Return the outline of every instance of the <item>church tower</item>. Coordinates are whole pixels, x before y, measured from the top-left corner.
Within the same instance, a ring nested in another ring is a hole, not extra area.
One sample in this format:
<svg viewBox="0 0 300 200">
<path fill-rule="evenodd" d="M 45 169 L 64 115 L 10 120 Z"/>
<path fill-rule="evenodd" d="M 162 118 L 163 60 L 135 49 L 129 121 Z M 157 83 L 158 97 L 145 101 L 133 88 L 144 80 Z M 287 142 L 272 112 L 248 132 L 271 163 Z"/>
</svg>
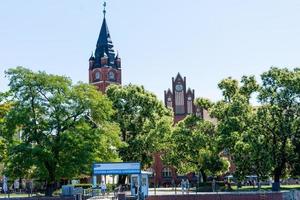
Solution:
<svg viewBox="0 0 300 200">
<path fill-rule="evenodd" d="M 199 116 L 202 116 L 201 109 L 197 108 L 194 104 L 195 96 L 195 92 L 186 86 L 186 77 L 182 78 L 182 77 L 178 72 L 177 76 L 172 78 L 172 89 L 168 89 L 168 90 L 164 92 L 165 104 L 165 106 L 170 108 L 173 110 L 174 114 L 174 122 L 176 123 L 184 119 L 187 115 L 191 114 L 195 114 Z"/>
<path fill-rule="evenodd" d="M 106 21 L 106 1 L 103 5 L 105 10 L 103 10 L 104 16 L 101 28 L 96 47 L 95 53 L 90 56 L 89 63 L 89 83 L 95 85 L 101 93 L 106 93 L 106 88 L 111 84 L 121 84 L 121 60 L 118 54 L 116 55 L 114 50 L 113 45 Z"/>
</svg>

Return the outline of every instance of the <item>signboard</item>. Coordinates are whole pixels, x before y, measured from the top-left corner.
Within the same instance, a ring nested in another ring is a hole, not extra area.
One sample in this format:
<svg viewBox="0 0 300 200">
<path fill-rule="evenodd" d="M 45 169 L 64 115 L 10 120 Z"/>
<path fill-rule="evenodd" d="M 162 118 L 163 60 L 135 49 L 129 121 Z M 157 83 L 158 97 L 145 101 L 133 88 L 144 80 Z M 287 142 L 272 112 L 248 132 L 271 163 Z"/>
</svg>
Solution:
<svg viewBox="0 0 300 200">
<path fill-rule="evenodd" d="M 123 175 L 136 174 L 140 174 L 141 172 L 141 167 L 140 163 L 96 163 L 94 164 L 93 165 L 93 175 Z"/>
</svg>

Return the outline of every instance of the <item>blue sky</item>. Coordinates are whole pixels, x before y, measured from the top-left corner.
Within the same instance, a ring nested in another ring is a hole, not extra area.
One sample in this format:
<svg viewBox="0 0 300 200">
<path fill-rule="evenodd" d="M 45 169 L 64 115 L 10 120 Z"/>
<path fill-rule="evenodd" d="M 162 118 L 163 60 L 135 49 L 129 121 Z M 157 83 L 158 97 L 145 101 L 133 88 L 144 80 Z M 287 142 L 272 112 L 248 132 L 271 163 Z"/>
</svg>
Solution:
<svg viewBox="0 0 300 200">
<path fill-rule="evenodd" d="M 107 21 L 115 48 L 119 51 L 122 61 L 123 84 L 133 83 L 141 85 L 158 95 L 162 99 L 164 90 L 171 86 L 171 78 L 179 72 L 187 78 L 188 86 L 195 89 L 196 95 L 216 100 L 220 98 L 220 92 L 217 87 L 217 83 L 222 79 L 229 76 L 239 78 L 243 75 L 258 75 L 267 70 L 270 66 L 289 67 L 287 68 L 299 67 L 300 51 L 300 0 L 294 0 L 157 0 L 107 0 Z M 0 91 L 6 90 L 8 81 L 4 77 L 4 70 L 20 65 L 35 70 L 43 70 L 47 72 L 71 77 L 74 82 L 80 81 L 88 82 L 88 60 L 95 47 L 102 21 L 102 0 L 1 0 L 0 5 Z"/>
</svg>

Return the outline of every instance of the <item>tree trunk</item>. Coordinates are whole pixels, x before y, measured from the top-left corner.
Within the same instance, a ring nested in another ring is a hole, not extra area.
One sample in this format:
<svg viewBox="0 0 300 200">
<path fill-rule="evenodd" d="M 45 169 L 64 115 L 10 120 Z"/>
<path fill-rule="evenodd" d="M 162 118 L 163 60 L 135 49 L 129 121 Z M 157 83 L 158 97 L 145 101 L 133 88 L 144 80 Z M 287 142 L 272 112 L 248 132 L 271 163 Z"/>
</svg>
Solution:
<svg viewBox="0 0 300 200">
<path fill-rule="evenodd" d="M 203 182 L 206 183 L 207 181 L 207 176 L 203 169 L 200 169 L 201 175 L 202 173 Z"/>
<path fill-rule="evenodd" d="M 56 186 L 55 182 L 47 182 L 46 185 L 45 196 L 50 197 L 52 197 L 54 190 L 55 192 Z"/>
<path fill-rule="evenodd" d="M 118 184 L 119 185 L 124 185 L 126 180 L 126 177 L 128 176 L 124 175 L 119 175 Z"/>
<path fill-rule="evenodd" d="M 272 191 L 279 191 L 280 189 L 280 177 L 281 175 L 280 170 L 276 170 L 274 176 L 274 182 L 272 186 Z"/>
<path fill-rule="evenodd" d="M 202 175 L 200 169 L 199 171 L 198 180 L 198 184 L 200 184 L 202 181 Z M 198 186 L 199 186 L 200 185 L 198 185 Z"/>
<path fill-rule="evenodd" d="M 46 170 L 47 168 L 48 174 L 49 176 L 47 182 L 46 180 L 46 185 L 45 196 L 52 197 L 52 195 L 56 188 L 56 179 L 55 175 L 56 169 L 56 163 L 54 162 L 51 163 L 47 161 L 45 163 Z M 59 151 L 57 151 L 55 149 L 54 154 L 55 154 Z"/>
<path fill-rule="evenodd" d="M 258 190 L 261 190 L 260 177 L 260 175 L 257 175 L 257 184 Z"/>
<path fill-rule="evenodd" d="M 19 190 L 23 189 L 22 178 L 19 178 Z"/>
</svg>

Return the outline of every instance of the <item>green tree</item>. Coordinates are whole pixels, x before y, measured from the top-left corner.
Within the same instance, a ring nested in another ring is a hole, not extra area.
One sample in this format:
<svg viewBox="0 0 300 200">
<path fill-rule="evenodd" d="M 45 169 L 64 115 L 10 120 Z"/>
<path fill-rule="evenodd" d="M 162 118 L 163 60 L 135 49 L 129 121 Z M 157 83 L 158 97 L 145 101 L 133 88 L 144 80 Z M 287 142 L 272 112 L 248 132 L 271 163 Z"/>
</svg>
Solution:
<svg viewBox="0 0 300 200">
<path fill-rule="evenodd" d="M 5 104 L 1 104 L 0 107 L 0 175 L 3 174 L 4 165 L 3 161 L 4 161 L 7 155 L 7 144 L 3 136 L 4 136 L 5 128 L 4 123 L 5 125 L 5 116 L 8 112 L 11 106 L 11 105 L 7 103 Z"/>
<path fill-rule="evenodd" d="M 218 119 L 217 129 L 218 135 L 220 138 L 219 148 L 231 154 L 233 153 L 235 144 L 240 138 L 243 133 L 247 130 L 251 122 L 253 115 L 253 108 L 249 102 L 251 95 L 259 88 L 253 76 L 248 77 L 244 76 L 241 82 L 242 83 L 240 86 L 238 81 L 231 78 L 223 79 L 218 85 L 222 92 L 223 96 L 223 100 L 217 102 L 212 106 L 211 111 L 211 115 Z"/>
<path fill-rule="evenodd" d="M 257 126 L 253 124 L 249 126 L 248 130 L 244 132 L 237 142 L 235 144 L 233 153 L 234 159 L 234 163 L 236 166 L 236 170 L 235 175 L 239 180 L 243 180 L 246 175 L 257 175 L 257 179 L 258 183 L 262 180 L 268 179 L 272 168 L 271 156 L 269 152 L 270 146 L 266 137 L 260 133 L 256 127 Z M 252 122 L 255 123 L 255 121 Z M 260 186 L 260 184 L 257 185 Z"/>
<path fill-rule="evenodd" d="M 274 190 L 278 190 L 280 185 L 280 179 L 290 168 L 290 166 L 296 166 L 295 158 L 299 152 L 296 152 L 297 144 L 299 141 L 299 132 L 300 128 L 299 122 L 300 114 L 299 110 L 300 104 L 300 74 L 299 69 L 289 70 L 285 68 L 281 69 L 277 68 L 272 68 L 261 75 L 262 83 L 258 98 L 262 105 L 258 109 L 259 131 L 267 138 L 270 143 L 271 148 L 269 153 L 272 155 L 272 161 L 274 181 Z"/>
<path fill-rule="evenodd" d="M 217 132 L 219 139 L 219 150 L 224 150 L 236 167 L 235 175 L 242 181 L 246 175 L 257 175 L 259 180 L 268 176 L 271 168 L 270 157 L 268 151 L 268 147 L 267 138 L 261 135 L 259 129 L 256 108 L 249 103 L 252 95 L 259 90 L 259 86 L 253 76 L 243 76 L 240 83 L 236 80 L 230 78 L 222 80 L 219 84 L 219 87 L 222 91 L 223 95 L 223 99 L 212 106 L 211 112 L 218 120 L 217 127 Z"/>
<path fill-rule="evenodd" d="M 209 110 L 214 104 L 208 99 L 204 98 L 200 97 L 202 98 L 196 98 L 195 103 L 195 105 L 203 109 Z"/>
<path fill-rule="evenodd" d="M 211 175 L 215 176 L 228 170 L 228 166 L 229 164 L 225 158 L 221 156 L 217 148 L 217 140 L 215 132 L 215 126 L 211 122 L 205 121 L 198 117 L 194 115 L 190 115 L 182 121 L 177 124 L 174 130 L 170 136 L 171 145 L 166 152 L 164 159 L 166 162 L 176 167 L 178 171 L 183 173 L 192 172 L 199 172 L 199 179 L 202 175 L 204 183 L 206 181 L 207 175 Z"/>
<path fill-rule="evenodd" d="M 90 174 L 92 162 L 111 161 L 118 159 L 117 154 L 117 149 L 121 144 L 119 137 L 119 129 L 117 125 L 110 122 L 111 117 L 114 113 L 111 102 L 106 97 L 102 95 L 93 87 L 87 84 L 81 84 L 73 85 L 70 79 L 65 77 L 54 75 L 50 75 L 40 71 L 36 73 L 21 67 L 8 70 L 6 73 L 10 80 L 9 85 L 9 91 L 5 93 L 5 97 L 4 102 L 13 102 L 13 105 L 5 117 L 5 123 L 6 131 L 3 135 L 9 144 L 8 151 L 8 155 L 5 166 L 7 174 L 12 178 L 33 176 L 30 178 L 36 178 L 46 181 L 46 195 L 51 196 L 57 181 L 64 177 L 70 179 L 83 174 Z M 14 137 L 19 134 L 19 138 Z"/>
<path fill-rule="evenodd" d="M 114 121 L 119 124 L 121 131 L 121 138 L 127 144 L 119 149 L 119 153 L 123 161 L 138 161 L 142 163 L 142 167 L 145 168 L 149 167 L 153 158 L 153 153 L 161 151 L 165 146 L 165 136 L 171 133 L 172 121 L 171 113 L 153 93 L 147 91 L 141 86 L 130 85 L 126 86 L 112 85 L 107 89 L 107 96 L 113 103 L 113 107 L 116 111 L 113 117 Z"/>
<path fill-rule="evenodd" d="M 243 77 L 241 83 L 243 85 L 239 86 L 238 82 L 230 78 L 224 80 L 218 85 L 223 92 L 224 100 L 216 103 L 212 109 L 213 115 L 218 118 L 218 133 L 221 139 L 221 148 L 228 149 L 230 155 L 234 158 L 234 162 L 237 166 L 237 174 L 242 175 L 253 173 L 263 178 L 264 175 L 272 174 L 274 178 L 274 190 L 278 190 L 280 185 L 280 179 L 291 170 L 296 170 L 299 162 L 299 154 L 296 149 L 299 148 L 299 122 L 300 92 L 299 81 L 300 83 L 299 69 L 292 70 L 273 68 L 261 75 L 262 81 L 261 87 L 256 83 L 254 77 Z M 258 99 L 261 105 L 255 108 L 248 103 L 254 91 L 258 91 Z"/>
</svg>

